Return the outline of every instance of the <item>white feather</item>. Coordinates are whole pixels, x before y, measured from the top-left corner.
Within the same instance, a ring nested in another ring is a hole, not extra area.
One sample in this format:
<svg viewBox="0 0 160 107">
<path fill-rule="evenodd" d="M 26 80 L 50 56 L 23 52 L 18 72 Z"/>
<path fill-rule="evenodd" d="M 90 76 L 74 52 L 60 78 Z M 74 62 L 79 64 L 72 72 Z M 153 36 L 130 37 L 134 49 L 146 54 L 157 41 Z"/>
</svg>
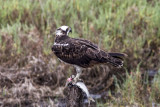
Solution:
<svg viewBox="0 0 160 107">
<path fill-rule="evenodd" d="M 66 31 L 68 27 L 69 26 L 61 26 L 60 28 L 64 31 Z"/>
<path fill-rule="evenodd" d="M 56 35 L 63 35 L 63 33 L 62 32 L 58 30 L 57 32 L 56 30 Z"/>
<path fill-rule="evenodd" d="M 55 42 L 54 45 L 61 46 L 68 46 L 70 44 L 66 43 L 62 44 L 58 43 Z"/>
</svg>

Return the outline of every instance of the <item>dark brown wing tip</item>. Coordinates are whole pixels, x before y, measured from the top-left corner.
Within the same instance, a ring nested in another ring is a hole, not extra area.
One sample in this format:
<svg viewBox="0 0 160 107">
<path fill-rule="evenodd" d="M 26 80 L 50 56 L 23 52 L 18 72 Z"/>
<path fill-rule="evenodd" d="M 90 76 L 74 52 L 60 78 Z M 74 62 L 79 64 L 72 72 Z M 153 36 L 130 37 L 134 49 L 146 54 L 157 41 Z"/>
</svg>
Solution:
<svg viewBox="0 0 160 107">
<path fill-rule="evenodd" d="M 128 57 L 128 55 L 124 53 L 120 53 L 123 54 L 124 57 Z"/>
</svg>

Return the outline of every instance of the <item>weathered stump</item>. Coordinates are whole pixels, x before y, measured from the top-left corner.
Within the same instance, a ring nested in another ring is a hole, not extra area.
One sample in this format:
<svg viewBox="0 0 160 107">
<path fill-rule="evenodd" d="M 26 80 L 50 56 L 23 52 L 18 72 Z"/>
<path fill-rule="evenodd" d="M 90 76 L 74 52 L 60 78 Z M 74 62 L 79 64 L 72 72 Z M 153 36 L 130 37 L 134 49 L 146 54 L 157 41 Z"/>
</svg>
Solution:
<svg viewBox="0 0 160 107">
<path fill-rule="evenodd" d="M 66 103 L 67 107 L 84 107 L 84 100 L 86 96 L 84 92 L 77 86 L 72 84 L 69 84 L 66 89 Z"/>
</svg>

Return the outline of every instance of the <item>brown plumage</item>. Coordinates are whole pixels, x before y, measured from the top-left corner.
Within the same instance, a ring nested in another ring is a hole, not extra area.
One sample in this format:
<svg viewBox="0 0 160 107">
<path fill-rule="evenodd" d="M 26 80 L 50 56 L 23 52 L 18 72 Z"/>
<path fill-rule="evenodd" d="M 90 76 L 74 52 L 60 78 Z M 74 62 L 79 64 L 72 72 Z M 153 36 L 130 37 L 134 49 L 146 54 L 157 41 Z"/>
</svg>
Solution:
<svg viewBox="0 0 160 107">
<path fill-rule="evenodd" d="M 97 64 L 110 64 L 116 67 L 122 67 L 123 65 L 123 59 L 126 55 L 122 53 L 108 53 L 100 49 L 98 46 L 87 40 L 75 38 L 72 38 L 68 36 L 69 32 L 71 32 L 71 28 L 70 28 L 67 26 L 62 26 L 56 30 L 56 37 L 53 47 L 52 45 L 52 50 L 57 57 L 63 61 L 70 64 L 75 65 L 79 67 L 85 68 L 93 66 Z"/>
</svg>

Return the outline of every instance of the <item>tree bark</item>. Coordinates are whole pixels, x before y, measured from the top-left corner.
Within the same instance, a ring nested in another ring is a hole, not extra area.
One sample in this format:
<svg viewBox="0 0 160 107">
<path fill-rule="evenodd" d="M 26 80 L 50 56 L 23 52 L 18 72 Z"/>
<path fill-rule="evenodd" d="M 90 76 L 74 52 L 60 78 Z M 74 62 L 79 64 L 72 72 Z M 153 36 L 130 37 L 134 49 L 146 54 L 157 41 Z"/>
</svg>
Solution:
<svg viewBox="0 0 160 107">
<path fill-rule="evenodd" d="M 84 107 L 84 103 L 82 102 L 84 102 L 85 94 L 78 86 L 74 85 L 69 85 L 67 86 L 66 95 L 66 99 L 67 107 Z"/>
</svg>

